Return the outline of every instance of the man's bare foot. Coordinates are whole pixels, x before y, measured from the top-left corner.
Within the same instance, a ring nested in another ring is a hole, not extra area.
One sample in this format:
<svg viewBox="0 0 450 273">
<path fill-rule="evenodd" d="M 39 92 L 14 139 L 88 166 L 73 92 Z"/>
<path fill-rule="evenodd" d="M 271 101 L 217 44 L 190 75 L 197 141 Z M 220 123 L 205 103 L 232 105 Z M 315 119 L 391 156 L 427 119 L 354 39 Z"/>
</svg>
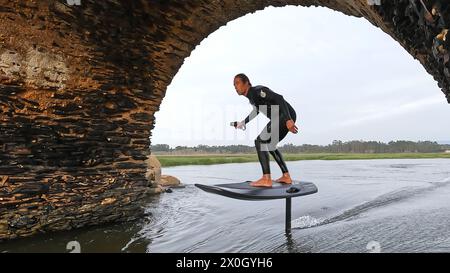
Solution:
<svg viewBox="0 0 450 273">
<path fill-rule="evenodd" d="M 282 173 L 284 174 L 279 178 L 275 180 L 276 182 L 288 184 L 292 184 L 292 180 L 289 173 L 287 171 L 286 173 Z"/>
<path fill-rule="evenodd" d="M 272 182 L 270 174 L 264 174 L 263 177 L 258 180 L 254 181 L 250 183 L 250 186 L 259 187 L 272 187 Z"/>
</svg>

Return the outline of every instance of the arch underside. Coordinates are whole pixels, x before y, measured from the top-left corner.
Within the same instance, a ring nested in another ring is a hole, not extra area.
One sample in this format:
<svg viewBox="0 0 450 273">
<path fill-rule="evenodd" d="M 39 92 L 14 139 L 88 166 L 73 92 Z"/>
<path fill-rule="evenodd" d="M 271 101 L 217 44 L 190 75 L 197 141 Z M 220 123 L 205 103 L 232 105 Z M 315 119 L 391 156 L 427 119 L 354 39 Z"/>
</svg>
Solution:
<svg viewBox="0 0 450 273">
<path fill-rule="evenodd" d="M 0 240 L 27 236 L 44 231 L 64 230 L 113 221 L 125 221 L 141 217 L 148 196 L 155 192 L 156 184 L 146 177 L 151 131 L 154 127 L 154 118 L 168 86 L 186 58 L 202 40 L 227 22 L 270 6 L 324 6 L 351 16 L 363 17 L 398 41 L 434 78 L 450 103 L 449 47 L 446 41 L 450 10 L 442 1 L 381 0 L 381 5 L 369 5 L 366 0 L 320 0 L 274 1 L 253 0 L 195 1 L 156 1 L 82 0 L 80 6 L 68 4 L 64 1 L 39 1 L 3 0 L 0 6 L 0 163 Z"/>
</svg>

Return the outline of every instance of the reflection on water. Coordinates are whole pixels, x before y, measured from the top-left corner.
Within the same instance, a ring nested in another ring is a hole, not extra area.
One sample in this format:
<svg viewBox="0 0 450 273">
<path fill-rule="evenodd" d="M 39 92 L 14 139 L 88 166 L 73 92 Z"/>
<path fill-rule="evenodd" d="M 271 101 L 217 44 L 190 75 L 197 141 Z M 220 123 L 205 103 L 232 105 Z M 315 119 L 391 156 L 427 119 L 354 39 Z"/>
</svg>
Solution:
<svg viewBox="0 0 450 273">
<path fill-rule="evenodd" d="M 184 166 L 163 168 L 162 172 L 178 177 L 186 186 L 161 195 L 150 198 L 146 209 L 147 215 L 138 221 L 36 236 L 0 244 L 0 252 L 67 252 L 67 242 L 78 241 L 83 252 L 368 252 L 373 243 L 379 244 L 382 252 L 450 252 L 450 205 L 447 201 L 450 193 L 450 159 L 388 159 L 382 160 L 298 161 L 288 163 L 292 176 L 296 179 L 315 182 L 320 191 L 316 194 L 292 199 L 292 232 L 284 233 L 284 200 L 246 201 L 232 199 L 204 192 L 195 187 L 193 183 L 214 184 L 238 182 L 260 178 L 260 163 L 248 163 L 201 166 Z M 272 161 L 273 177 L 278 177 L 280 170 Z"/>
</svg>

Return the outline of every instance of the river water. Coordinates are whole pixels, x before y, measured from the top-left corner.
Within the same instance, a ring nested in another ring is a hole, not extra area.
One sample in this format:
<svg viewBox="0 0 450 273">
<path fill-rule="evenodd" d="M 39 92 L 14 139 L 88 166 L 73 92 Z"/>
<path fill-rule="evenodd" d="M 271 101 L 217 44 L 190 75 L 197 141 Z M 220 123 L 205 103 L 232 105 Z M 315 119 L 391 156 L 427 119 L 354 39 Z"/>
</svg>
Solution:
<svg viewBox="0 0 450 273">
<path fill-rule="evenodd" d="M 138 221 L 43 235 L 1 243 L 0 252 L 68 252 L 68 242 L 79 244 L 81 252 L 450 252 L 450 159 L 379 159 L 381 160 L 295 161 L 287 162 L 292 178 L 315 183 L 320 191 L 314 195 L 292 198 L 292 230 L 289 234 L 284 232 L 285 200 L 253 201 L 236 200 L 204 192 L 195 187 L 193 183 L 212 184 L 231 183 L 258 179 L 261 175 L 260 163 L 249 163 L 169 167 L 161 169 L 163 173 L 177 176 L 187 187 L 173 189 L 173 193 L 166 193 L 150 198 L 146 209 L 147 215 Z M 274 178 L 281 174 L 275 162 L 270 162 Z"/>
</svg>

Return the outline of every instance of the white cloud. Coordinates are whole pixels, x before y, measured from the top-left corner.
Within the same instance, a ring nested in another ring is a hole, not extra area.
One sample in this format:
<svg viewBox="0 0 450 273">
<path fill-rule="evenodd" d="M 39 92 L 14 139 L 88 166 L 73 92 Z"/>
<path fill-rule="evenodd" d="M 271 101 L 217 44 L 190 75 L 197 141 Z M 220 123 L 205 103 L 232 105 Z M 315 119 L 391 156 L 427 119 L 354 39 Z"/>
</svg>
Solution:
<svg viewBox="0 0 450 273">
<path fill-rule="evenodd" d="M 404 115 L 419 110 L 419 109 L 428 107 L 442 103 L 443 98 L 440 96 L 434 96 L 426 98 L 406 103 L 393 107 L 376 109 L 372 108 L 373 113 L 368 115 L 357 117 L 353 119 L 346 120 L 335 125 L 337 126 L 335 127 L 353 126 L 375 120 L 391 119 L 398 115 Z"/>
</svg>

